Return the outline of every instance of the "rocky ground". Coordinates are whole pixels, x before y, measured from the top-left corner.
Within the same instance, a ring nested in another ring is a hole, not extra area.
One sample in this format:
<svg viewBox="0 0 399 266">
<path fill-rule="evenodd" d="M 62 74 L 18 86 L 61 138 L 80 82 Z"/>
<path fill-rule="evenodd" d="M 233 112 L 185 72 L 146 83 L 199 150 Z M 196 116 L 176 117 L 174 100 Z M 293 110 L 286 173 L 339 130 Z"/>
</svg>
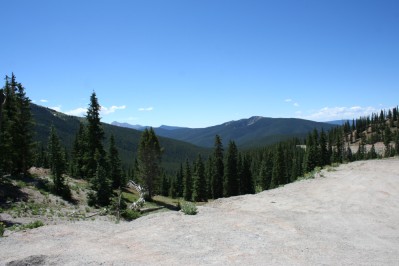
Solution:
<svg viewBox="0 0 399 266">
<path fill-rule="evenodd" d="M 298 182 L 255 195 L 249 195 L 217 200 L 199 208 L 199 213 L 194 216 L 187 216 L 179 212 L 167 212 L 149 215 L 130 222 L 115 223 L 110 221 L 80 221 L 46 226 L 31 230 L 8 233 L 6 237 L 0 239 L 0 260 L 2 265 L 27 265 L 27 263 L 53 265 L 147 265 L 151 264 L 168 265 L 230 264 L 263 265 L 399 265 L 399 158 L 383 160 L 362 161 L 323 170 L 317 178 Z"/>
</svg>

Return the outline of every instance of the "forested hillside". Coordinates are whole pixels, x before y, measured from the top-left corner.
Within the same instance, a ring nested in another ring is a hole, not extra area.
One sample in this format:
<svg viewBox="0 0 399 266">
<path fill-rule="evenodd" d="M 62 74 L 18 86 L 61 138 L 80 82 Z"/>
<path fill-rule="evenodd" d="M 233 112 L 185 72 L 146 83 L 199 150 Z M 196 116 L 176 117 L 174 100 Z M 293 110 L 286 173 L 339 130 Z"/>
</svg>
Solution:
<svg viewBox="0 0 399 266">
<path fill-rule="evenodd" d="M 73 116 L 69 116 L 51 109 L 34 104 L 31 104 L 32 115 L 34 119 L 35 129 L 34 139 L 37 143 L 39 151 L 42 146 L 46 148 L 50 130 L 50 126 L 53 125 L 57 131 L 62 144 L 67 148 L 69 154 L 72 149 L 74 140 L 79 129 L 80 122 L 85 123 L 85 119 Z M 105 135 L 105 146 L 109 145 L 110 136 L 114 134 L 115 140 L 115 144 L 120 154 L 123 165 L 127 168 L 133 166 L 134 160 L 137 156 L 138 143 L 142 132 L 137 130 L 125 128 L 103 123 Z M 160 137 L 160 141 L 161 145 L 164 149 L 163 158 L 163 164 L 166 169 L 177 169 L 180 161 L 190 158 L 191 161 L 196 158 L 197 154 L 209 154 L 208 149 L 195 146 L 191 144 L 176 140 Z"/>
<path fill-rule="evenodd" d="M 308 132 L 314 129 L 321 130 L 321 129 L 328 130 L 335 126 L 327 123 L 321 123 L 307 120 L 291 118 L 270 118 L 255 116 L 250 118 L 227 122 L 219 125 L 203 128 L 168 128 L 164 126 L 154 129 L 157 135 L 179 140 L 201 146 L 211 148 L 213 145 L 215 135 L 219 135 L 222 140 L 222 144 L 226 146 L 230 140 L 234 140 L 237 146 L 241 148 L 251 148 L 268 145 L 281 141 L 291 139 L 295 137 L 300 138 L 304 138 Z"/>
<path fill-rule="evenodd" d="M 299 178 L 309 178 L 322 167 L 333 164 L 386 157 L 391 157 L 399 154 L 399 122 L 398 107 L 393 109 L 357 119 L 351 122 L 347 121 L 341 126 L 337 126 L 328 131 L 313 129 L 307 136 L 305 140 L 297 138 L 272 145 L 248 150 L 239 151 L 234 141 L 230 141 L 225 151 L 219 135 L 216 135 L 213 154 L 205 160 L 199 158 L 191 163 L 187 161 L 183 163 L 180 171 L 168 180 L 164 178 L 161 191 L 165 195 L 183 197 L 187 200 L 197 200 L 193 195 L 201 195 L 196 197 L 202 199 L 213 199 L 251 193 L 275 188 L 288 183 L 293 182 Z M 193 190 L 192 194 L 187 195 L 186 191 Z M 204 164 L 205 171 L 200 170 Z"/>
</svg>

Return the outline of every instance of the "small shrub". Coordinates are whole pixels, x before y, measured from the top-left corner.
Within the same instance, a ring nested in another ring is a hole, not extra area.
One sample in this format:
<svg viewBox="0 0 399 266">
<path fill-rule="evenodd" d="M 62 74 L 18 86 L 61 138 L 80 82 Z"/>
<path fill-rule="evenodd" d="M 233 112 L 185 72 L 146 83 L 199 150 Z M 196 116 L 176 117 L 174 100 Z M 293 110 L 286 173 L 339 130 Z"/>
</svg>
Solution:
<svg viewBox="0 0 399 266">
<path fill-rule="evenodd" d="M 44 225 L 42 221 L 38 220 L 33 222 L 32 222 L 28 224 L 22 225 L 14 225 L 11 227 L 9 227 L 9 230 L 14 231 L 24 230 L 28 229 L 32 229 L 40 227 Z"/>
<path fill-rule="evenodd" d="M 140 213 L 134 210 L 128 209 L 127 209 L 121 213 L 121 215 L 125 220 L 130 221 L 136 219 L 140 217 Z"/>
<path fill-rule="evenodd" d="M 23 227 L 27 229 L 32 229 L 37 228 L 45 225 L 44 224 L 42 221 L 38 220 L 33 222 L 32 222 L 24 226 Z"/>
<path fill-rule="evenodd" d="M 191 202 L 183 202 L 181 205 L 181 210 L 187 215 L 196 215 L 197 213 L 197 208 L 195 204 Z"/>
<path fill-rule="evenodd" d="M 256 195 L 257 194 L 263 192 L 263 190 L 262 186 L 258 185 L 256 185 L 255 190 Z"/>
</svg>

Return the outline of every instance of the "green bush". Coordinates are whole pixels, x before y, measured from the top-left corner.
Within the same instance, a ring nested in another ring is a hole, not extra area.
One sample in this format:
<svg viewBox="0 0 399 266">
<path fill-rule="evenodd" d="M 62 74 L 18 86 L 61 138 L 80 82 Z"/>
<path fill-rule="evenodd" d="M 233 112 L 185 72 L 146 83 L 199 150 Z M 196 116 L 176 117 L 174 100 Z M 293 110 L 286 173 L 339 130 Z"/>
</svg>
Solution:
<svg viewBox="0 0 399 266">
<path fill-rule="evenodd" d="M 42 221 L 38 220 L 33 222 L 32 222 L 28 224 L 22 225 L 14 225 L 11 227 L 9 227 L 9 230 L 15 231 L 19 231 L 22 230 L 38 228 L 39 227 L 44 226 L 44 223 Z"/>
<path fill-rule="evenodd" d="M 130 221 L 136 219 L 140 217 L 140 213 L 134 210 L 128 209 L 127 209 L 121 213 L 121 215 L 125 220 Z"/>
<path fill-rule="evenodd" d="M 28 229 L 32 229 L 37 228 L 45 225 L 44 224 L 42 221 L 38 220 L 33 222 L 32 222 L 23 226 L 24 228 Z"/>
<path fill-rule="evenodd" d="M 191 202 L 183 202 L 181 205 L 181 210 L 187 215 L 196 215 L 197 213 L 197 208 L 195 204 Z"/>
</svg>

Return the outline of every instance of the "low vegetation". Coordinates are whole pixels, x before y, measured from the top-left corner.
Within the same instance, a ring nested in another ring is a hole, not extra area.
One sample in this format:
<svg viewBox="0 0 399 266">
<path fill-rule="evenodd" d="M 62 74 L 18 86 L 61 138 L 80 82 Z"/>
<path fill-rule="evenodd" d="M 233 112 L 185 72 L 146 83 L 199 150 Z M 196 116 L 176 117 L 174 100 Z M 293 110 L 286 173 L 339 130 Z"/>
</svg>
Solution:
<svg viewBox="0 0 399 266">
<path fill-rule="evenodd" d="M 191 202 L 188 202 L 184 201 L 181 205 L 181 210 L 184 214 L 189 215 L 196 215 L 197 213 L 197 208 L 195 204 Z"/>
</svg>

